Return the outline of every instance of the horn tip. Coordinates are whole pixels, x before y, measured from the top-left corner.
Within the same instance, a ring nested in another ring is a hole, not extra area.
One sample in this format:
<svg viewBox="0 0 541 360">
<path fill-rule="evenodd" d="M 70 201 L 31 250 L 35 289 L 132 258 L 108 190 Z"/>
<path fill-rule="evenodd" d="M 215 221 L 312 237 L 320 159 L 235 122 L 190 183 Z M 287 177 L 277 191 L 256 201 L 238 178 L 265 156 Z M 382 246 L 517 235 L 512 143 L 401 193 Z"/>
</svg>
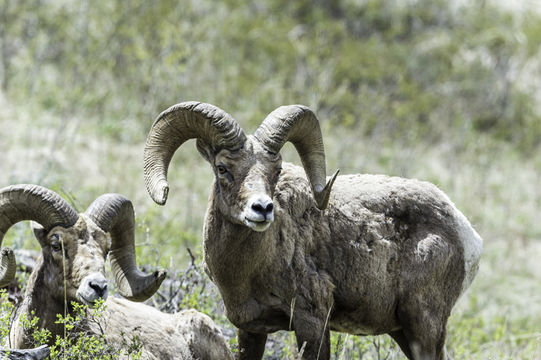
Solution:
<svg viewBox="0 0 541 360">
<path fill-rule="evenodd" d="M 154 295 L 161 285 L 165 279 L 167 275 L 167 271 L 163 269 L 160 269 L 153 272 L 147 279 L 152 279 L 145 290 L 141 292 L 138 296 L 134 297 L 135 301 L 144 301 Z"/>
<path fill-rule="evenodd" d="M 165 279 L 167 275 L 167 270 L 161 269 L 153 272 L 152 274 L 146 275 L 138 281 L 143 281 L 138 286 L 134 287 L 128 284 L 125 286 L 119 286 L 118 290 L 121 296 L 131 301 L 140 302 L 145 301 L 155 294 Z"/>
<path fill-rule="evenodd" d="M 337 177 L 340 170 L 338 169 L 332 176 L 331 178 L 324 187 L 318 183 L 314 187 L 314 195 L 318 209 L 325 210 L 328 204 L 332 187 Z"/>
<path fill-rule="evenodd" d="M 168 183 L 166 181 L 162 181 L 156 185 L 151 194 L 152 198 L 157 204 L 161 205 L 165 205 L 166 201 L 167 201 L 169 189 Z"/>
<path fill-rule="evenodd" d="M 0 252 L 0 256 L 8 256 L 6 257 L 10 258 L 15 255 L 12 249 L 8 247 L 3 247 Z"/>
<path fill-rule="evenodd" d="M 163 282 L 167 275 L 167 270 L 163 269 L 161 269 L 154 272 L 153 275 L 156 279 L 156 282 L 157 286 L 160 286 L 162 282 Z"/>
<path fill-rule="evenodd" d="M 16 262 L 14 253 L 12 249 L 8 247 L 5 247 L 0 249 L 0 288 L 8 285 L 12 281 L 15 276 L 16 266 Z"/>
</svg>

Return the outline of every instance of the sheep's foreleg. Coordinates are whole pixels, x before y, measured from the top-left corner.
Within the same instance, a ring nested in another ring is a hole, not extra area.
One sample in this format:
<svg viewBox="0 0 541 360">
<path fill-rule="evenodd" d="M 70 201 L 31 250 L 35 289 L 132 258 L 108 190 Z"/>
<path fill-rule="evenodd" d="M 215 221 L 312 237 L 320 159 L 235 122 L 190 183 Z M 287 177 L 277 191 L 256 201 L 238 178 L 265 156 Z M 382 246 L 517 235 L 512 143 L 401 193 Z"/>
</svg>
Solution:
<svg viewBox="0 0 541 360">
<path fill-rule="evenodd" d="M 312 321 L 307 321 L 304 325 L 297 322 L 295 329 L 297 344 L 300 352 L 302 352 L 302 360 L 330 360 L 330 333 L 328 325 L 321 321 L 312 319 Z"/>
<path fill-rule="evenodd" d="M 253 333 L 240 329 L 238 331 L 238 342 L 239 350 L 237 358 L 239 360 L 257 360 L 262 359 L 265 347 L 267 336 L 266 334 Z"/>
</svg>

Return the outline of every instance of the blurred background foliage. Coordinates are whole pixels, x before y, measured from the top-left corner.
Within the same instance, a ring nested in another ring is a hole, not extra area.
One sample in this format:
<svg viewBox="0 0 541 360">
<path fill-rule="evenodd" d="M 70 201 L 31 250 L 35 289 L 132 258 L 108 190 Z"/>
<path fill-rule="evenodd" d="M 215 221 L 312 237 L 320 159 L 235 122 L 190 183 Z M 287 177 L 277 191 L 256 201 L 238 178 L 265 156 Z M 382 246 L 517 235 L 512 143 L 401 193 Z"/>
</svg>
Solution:
<svg viewBox="0 0 541 360">
<path fill-rule="evenodd" d="M 201 231 L 212 173 L 191 142 L 175 155 L 169 173 L 171 188 L 168 206 L 158 207 L 147 197 L 142 180 L 142 149 L 149 127 L 160 112 L 179 101 L 194 100 L 212 103 L 231 113 L 250 134 L 268 113 L 282 104 L 301 103 L 313 109 L 322 123 L 329 172 L 341 167 L 343 173 L 367 172 L 412 177 L 434 182 L 453 199 L 485 239 L 485 251 L 479 274 L 466 301 L 461 302 L 450 321 L 448 343 L 456 359 L 541 358 L 541 267 L 536 259 L 541 256 L 541 18 L 539 1 L 347 0 L 189 0 L 131 1 L 105 0 L 0 0 L 0 186 L 24 182 L 41 184 L 61 193 L 80 211 L 103 192 L 121 192 L 135 202 L 139 262 L 148 266 L 164 266 L 176 273 L 191 261 L 184 248 L 200 249 Z M 367 344 L 353 337 L 333 337 L 335 359 L 361 358 Z M 26 224 L 8 232 L 4 245 L 38 248 Z M 285 145 L 283 159 L 299 163 L 293 147 Z M 383 355 L 378 341 L 377 357 L 400 358 L 395 347 Z M 278 340 L 274 354 L 291 349 Z M 204 305 L 203 311 L 222 314 Z"/>
<path fill-rule="evenodd" d="M 0 6 L 1 87 L 4 93 L 12 99 L 30 101 L 60 114 L 79 113 L 92 118 L 111 136 L 121 141 L 141 142 L 148 127 L 148 120 L 173 103 L 186 99 L 197 99 L 220 105 L 253 127 L 278 104 L 303 103 L 314 109 L 322 120 L 333 126 L 351 127 L 364 136 L 383 136 L 391 141 L 437 141 L 466 133 L 482 133 L 515 144 L 525 151 L 533 151 L 541 141 L 541 127 L 535 94 L 537 90 L 530 71 L 537 72 L 541 26 L 536 15 L 519 18 L 481 1 L 465 6 L 442 0 L 393 1 L 359 0 L 332 1 L 328 0 L 176 1 L 123 1 L 3 0 Z M 523 81 L 512 81 L 521 76 Z"/>
</svg>

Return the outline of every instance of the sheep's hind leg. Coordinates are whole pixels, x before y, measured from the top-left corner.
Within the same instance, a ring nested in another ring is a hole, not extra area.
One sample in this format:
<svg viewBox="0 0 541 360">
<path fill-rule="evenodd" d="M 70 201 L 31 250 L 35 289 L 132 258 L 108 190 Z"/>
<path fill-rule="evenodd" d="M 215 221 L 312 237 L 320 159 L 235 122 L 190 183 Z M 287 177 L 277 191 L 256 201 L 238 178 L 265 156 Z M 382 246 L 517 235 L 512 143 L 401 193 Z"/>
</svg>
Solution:
<svg viewBox="0 0 541 360">
<path fill-rule="evenodd" d="M 406 331 L 405 333 L 407 338 L 408 338 L 413 355 L 413 359 L 418 360 L 446 360 L 447 356 L 444 345 L 446 334 L 445 327 L 436 333 L 424 334 L 413 331 Z"/>
<path fill-rule="evenodd" d="M 241 329 L 238 329 L 238 340 L 239 350 L 237 360 L 257 360 L 262 359 L 264 353 L 266 340 L 267 340 L 267 334 L 252 333 Z"/>
<path fill-rule="evenodd" d="M 389 334 L 395 341 L 399 346 L 408 359 L 413 360 L 413 356 L 412 352 L 410 348 L 409 342 L 402 330 L 398 330 L 390 333 Z"/>
<path fill-rule="evenodd" d="M 446 360 L 447 356 L 445 348 L 446 330 L 447 316 L 442 315 L 441 311 L 435 311 L 419 306 L 411 306 L 410 309 L 418 309 L 413 314 L 403 313 L 399 313 L 399 318 L 403 328 L 402 331 L 409 345 L 411 351 L 412 359 L 419 360 Z"/>
</svg>

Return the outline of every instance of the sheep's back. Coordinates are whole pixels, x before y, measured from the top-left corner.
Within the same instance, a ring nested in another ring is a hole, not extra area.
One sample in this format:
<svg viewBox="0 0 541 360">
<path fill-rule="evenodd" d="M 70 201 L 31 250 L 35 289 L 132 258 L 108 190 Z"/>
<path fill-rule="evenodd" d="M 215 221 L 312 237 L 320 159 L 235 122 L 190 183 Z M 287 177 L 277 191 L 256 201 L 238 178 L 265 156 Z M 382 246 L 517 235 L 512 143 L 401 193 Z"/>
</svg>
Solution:
<svg viewBox="0 0 541 360">
<path fill-rule="evenodd" d="M 106 311 L 99 320 L 102 328 L 109 343 L 119 346 L 125 342 L 130 343 L 135 337 L 142 345 L 142 355 L 141 359 L 150 360 L 171 360 L 175 359 L 190 360 L 194 358 L 190 353 L 188 344 L 184 338 L 177 332 L 174 318 L 171 314 L 163 313 L 153 307 L 140 303 L 133 302 L 125 299 L 109 297 L 106 303 Z M 94 331 L 99 333 L 100 330 L 94 327 Z"/>
</svg>

